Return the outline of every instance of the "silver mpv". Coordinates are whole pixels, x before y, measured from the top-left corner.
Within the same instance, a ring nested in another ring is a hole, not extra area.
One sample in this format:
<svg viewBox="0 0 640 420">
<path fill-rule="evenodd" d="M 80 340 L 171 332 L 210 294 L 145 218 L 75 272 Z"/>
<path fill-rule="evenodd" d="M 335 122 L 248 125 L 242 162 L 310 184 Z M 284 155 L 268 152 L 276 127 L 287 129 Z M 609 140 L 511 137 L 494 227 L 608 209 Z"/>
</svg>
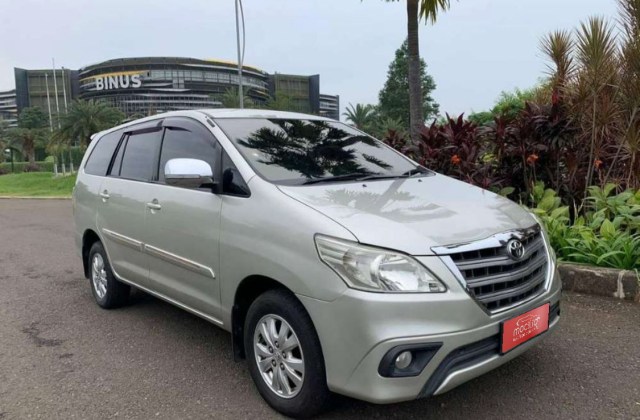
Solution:
<svg viewBox="0 0 640 420">
<path fill-rule="evenodd" d="M 391 403 L 441 394 L 522 354 L 556 327 L 559 321 L 561 284 L 547 237 L 535 218 L 522 207 L 498 195 L 430 171 L 360 131 L 339 122 L 317 116 L 262 110 L 214 110 L 172 112 L 138 120 L 95 135 L 84 157 L 73 195 L 77 247 L 96 302 L 105 309 L 125 304 L 131 285 L 199 316 L 231 333 L 235 360 L 246 358 L 258 391 L 273 408 L 289 416 L 310 416 L 326 407 L 333 392 L 376 403 Z"/>
</svg>

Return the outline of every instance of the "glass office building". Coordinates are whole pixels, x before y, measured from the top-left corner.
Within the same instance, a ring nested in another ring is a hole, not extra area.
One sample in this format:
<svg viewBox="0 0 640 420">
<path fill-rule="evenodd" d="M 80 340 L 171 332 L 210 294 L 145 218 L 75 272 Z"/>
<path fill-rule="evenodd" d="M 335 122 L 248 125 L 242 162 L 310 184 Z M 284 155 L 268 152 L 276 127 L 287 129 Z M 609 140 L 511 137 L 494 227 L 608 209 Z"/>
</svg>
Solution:
<svg viewBox="0 0 640 420">
<path fill-rule="evenodd" d="M 340 108 L 339 95 L 334 95 L 320 94 L 319 101 L 319 115 L 337 120 L 341 119 L 340 118 Z"/>
<path fill-rule="evenodd" d="M 237 92 L 239 83 L 236 63 L 214 60 L 203 60 L 191 58 L 165 57 L 150 57 L 148 58 L 126 58 L 110 60 L 81 68 L 78 73 L 79 83 L 79 98 L 84 99 L 100 99 L 121 110 L 128 116 L 144 116 L 174 110 L 219 107 L 223 106 L 223 97 L 228 91 Z M 243 66 L 243 80 L 244 94 L 257 104 L 265 104 L 269 96 L 268 85 L 268 74 L 254 67 Z"/>
<path fill-rule="evenodd" d="M 237 64 L 232 62 L 179 57 L 141 57 L 112 59 L 83 67 L 78 70 L 56 69 L 54 78 L 53 70 L 31 70 L 15 68 L 17 114 L 27 107 L 36 106 L 48 113 L 50 109 L 54 124 L 58 113 L 63 114 L 71 100 L 78 99 L 103 101 L 120 110 L 129 118 L 137 118 L 175 110 L 228 107 L 237 107 L 237 95 L 239 84 Z M 243 92 L 256 107 L 268 107 L 270 98 L 277 99 L 282 95 L 287 97 L 287 110 L 321 115 L 339 119 L 339 105 L 338 96 L 320 95 L 320 75 L 307 76 L 276 73 L 271 75 L 255 67 L 243 66 Z"/>
<path fill-rule="evenodd" d="M 61 68 L 55 70 L 51 69 L 30 70 L 19 68 L 14 69 L 16 89 L 16 103 L 18 113 L 27 107 L 40 107 L 46 114 L 50 113 L 53 121 L 56 121 L 56 115 L 65 113 L 71 100 L 77 97 L 78 92 L 77 85 L 77 71 Z"/>
<path fill-rule="evenodd" d="M 8 127 L 13 127 L 17 126 L 17 114 L 16 93 L 15 89 L 11 89 L 13 90 L 0 91 L 0 120 L 7 124 Z"/>
</svg>

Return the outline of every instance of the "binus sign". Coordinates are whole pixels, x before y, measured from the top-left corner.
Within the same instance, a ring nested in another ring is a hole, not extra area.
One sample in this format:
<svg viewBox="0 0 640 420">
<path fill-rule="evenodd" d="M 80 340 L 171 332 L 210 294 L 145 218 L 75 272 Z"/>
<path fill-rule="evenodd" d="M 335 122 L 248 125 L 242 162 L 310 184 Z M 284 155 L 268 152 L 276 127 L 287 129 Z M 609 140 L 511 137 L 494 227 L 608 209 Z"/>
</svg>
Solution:
<svg viewBox="0 0 640 420">
<path fill-rule="evenodd" d="M 140 74 L 126 74 L 124 75 L 100 76 L 96 77 L 95 81 L 96 85 L 95 90 L 102 91 L 100 90 L 122 89 L 133 88 L 137 88 L 141 87 L 142 83 L 140 79 Z"/>
</svg>

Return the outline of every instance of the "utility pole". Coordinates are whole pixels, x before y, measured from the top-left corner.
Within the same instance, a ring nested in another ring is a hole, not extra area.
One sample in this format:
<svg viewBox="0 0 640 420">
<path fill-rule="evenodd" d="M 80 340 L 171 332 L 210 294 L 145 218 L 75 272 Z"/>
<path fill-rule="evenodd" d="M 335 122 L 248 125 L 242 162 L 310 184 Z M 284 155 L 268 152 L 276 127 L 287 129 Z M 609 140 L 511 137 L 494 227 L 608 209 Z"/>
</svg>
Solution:
<svg viewBox="0 0 640 420">
<path fill-rule="evenodd" d="M 243 92 L 242 67 L 243 57 L 243 53 L 241 53 L 240 38 L 240 24 L 239 5 L 242 10 L 241 0 L 235 0 L 236 27 L 237 39 L 238 72 L 239 82 L 238 88 L 239 104 L 239 108 L 244 109 Z M 243 17 L 243 44 L 244 42 L 244 15 Z M 241 9 L 240 12 L 243 14 Z"/>
<path fill-rule="evenodd" d="M 53 131 L 52 120 L 51 106 L 49 90 L 48 79 L 48 75 L 45 70 L 45 77 L 46 93 L 47 97 L 48 113 L 49 117 L 50 133 L 54 132 Z M 58 176 L 58 168 L 57 157 L 55 153 L 54 154 L 54 176 Z M 13 173 L 13 168 L 12 171 Z"/>
<path fill-rule="evenodd" d="M 53 57 L 52 59 L 52 66 L 54 82 L 54 89 L 56 108 L 56 116 L 58 129 L 60 129 L 60 123 L 59 118 L 60 110 L 59 105 L 59 101 L 57 85 L 57 81 L 55 67 L 55 61 Z M 61 151 L 61 158 L 62 156 L 61 163 L 62 171 L 63 175 L 65 174 L 66 170 L 64 160 L 64 155 Z"/>
<path fill-rule="evenodd" d="M 68 114 L 67 100 L 66 89 L 66 81 L 64 67 L 61 67 L 62 77 L 63 98 L 65 115 Z M 70 142 L 69 149 L 69 158 L 70 172 L 73 173 L 74 171 L 73 158 L 71 150 L 72 145 Z"/>
</svg>

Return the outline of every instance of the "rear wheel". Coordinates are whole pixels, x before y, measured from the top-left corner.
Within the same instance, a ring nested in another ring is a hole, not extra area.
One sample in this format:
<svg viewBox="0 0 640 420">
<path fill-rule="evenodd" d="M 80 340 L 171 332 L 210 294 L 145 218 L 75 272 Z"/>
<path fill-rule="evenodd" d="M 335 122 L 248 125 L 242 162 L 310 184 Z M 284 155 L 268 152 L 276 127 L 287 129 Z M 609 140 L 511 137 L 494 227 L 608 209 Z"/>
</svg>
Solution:
<svg viewBox="0 0 640 420">
<path fill-rule="evenodd" d="M 117 280 L 113 273 L 104 248 L 101 242 L 97 242 L 92 245 L 89 255 L 90 273 L 90 281 L 92 293 L 98 305 L 105 309 L 109 309 L 121 306 L 127 302 L 131 287 Z"/>
<path fill-rule="evenodd" d="M 256 299 L 248 310 L 245 326 L 245 346 L 250 373 L 260 393 L 270 406 L 283 414 L 293 417 L 308 417 L 319 413 L 329 404 L 330 392 L 327 387 L 324 361 L 318 337 L 309 316 L 299 301 L 290 293 L 280 290 L 272 290 L 265 293 Z"/>
</svg>

